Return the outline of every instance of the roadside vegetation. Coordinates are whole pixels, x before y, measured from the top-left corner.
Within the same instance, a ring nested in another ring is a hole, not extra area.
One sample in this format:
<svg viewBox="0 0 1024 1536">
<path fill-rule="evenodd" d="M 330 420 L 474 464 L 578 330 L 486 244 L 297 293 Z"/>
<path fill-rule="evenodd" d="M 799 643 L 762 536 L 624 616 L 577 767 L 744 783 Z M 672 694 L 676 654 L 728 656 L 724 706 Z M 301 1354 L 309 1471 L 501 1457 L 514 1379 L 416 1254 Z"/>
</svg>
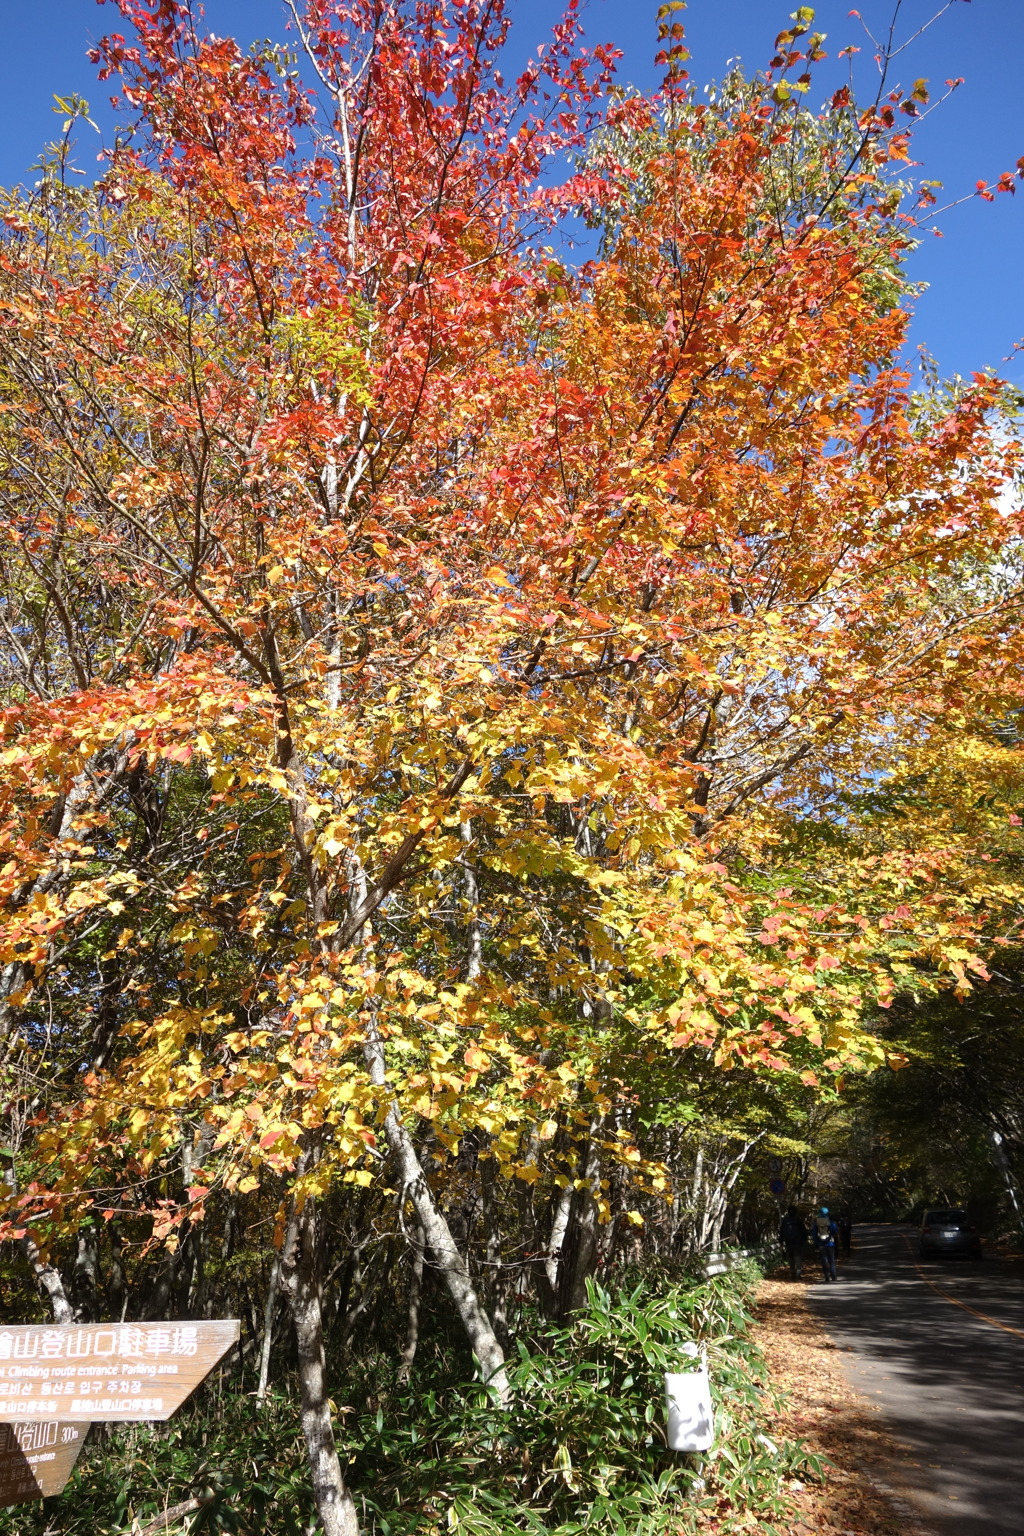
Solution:
<svg viewBox="0 0 1024 1536">
<path fill-rule="evenodd" d="M 509 1407 L 500 1411 L 481 1387 L 467 1382 L 459 1340 L 449 1333 L 426 1336 L 413 1382 L 400 1381 L 388 1340 L 396 1320 L 384 1311 L 345 1356 L 331 1361 L 336 1388 L 358 1406 L 344 1421 L 348 1477 L 361 1489 L 360 1524 L 375 1536 L 457 1531 L 483 1536 L 516 1531 L 557 1536 L 747 1529 L 752 1517 L 762 1532 L 785 1532 L 791 1480 L 821 1476 L 821 1461 L 774 1431 L 781 1405 L 751 1334 L 750 1302 L 759 1271 L 752 1263 L 709 1281 L 658 1270 L 656 1279 L 623 1272 L 612 1290 L 590 1281 L 586 1303 L 565 1326 L 525 1313 L 517 1319 L 511 1352 Z M 252 1375 L 236 1372 L 181 1411 L 171 1426 L 114 1426 L 89 1444 L 62 1500 L 50 1500 L 32 1516 L 23 1508 L 0 1515 L 0 1529 L 30 1535 L 57 1527 L 68 1536 L 107 1536 L 187 1503 L 190 1529 L 300 1535 L 309 1529 L 313 1498 L 294 1398 L 285 1388 L 295 1368 L 286 1346 L 275 1364 L 282 1384 L 254 1414 Z M 679 1368 L 681 1339 L 696 1340 L 712 1366 L 718 1441 L 706 1456 L 684 1457 L 665 1449 L 664 1373 Z"/>
</svg>

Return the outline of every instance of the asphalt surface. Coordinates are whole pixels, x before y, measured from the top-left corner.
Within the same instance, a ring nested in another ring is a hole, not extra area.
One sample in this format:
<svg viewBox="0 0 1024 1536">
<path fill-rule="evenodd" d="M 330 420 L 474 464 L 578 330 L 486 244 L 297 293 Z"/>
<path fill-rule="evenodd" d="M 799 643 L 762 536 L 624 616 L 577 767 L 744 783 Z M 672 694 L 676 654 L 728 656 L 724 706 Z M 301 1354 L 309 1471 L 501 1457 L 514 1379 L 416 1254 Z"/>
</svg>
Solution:
<svg viewBox="0 0 1024 1536">
<path fill-rule="evenodd" d="M 834 1284 L 817 1283 L 807 1288 L 808 1299 L 841 1350 L 851 1384 L 879 1406 L 904 1450 L 889 1475 L 897 1490 L 941 1536 L 1024 1536 L 1024 1271 L 1019 1264 L 991 1257 L 980 1260 L 918 1258 L 916 1231 L 906 1226 L 859 1226 L 854 1229 L 853 1250 Z"/>
</svg>

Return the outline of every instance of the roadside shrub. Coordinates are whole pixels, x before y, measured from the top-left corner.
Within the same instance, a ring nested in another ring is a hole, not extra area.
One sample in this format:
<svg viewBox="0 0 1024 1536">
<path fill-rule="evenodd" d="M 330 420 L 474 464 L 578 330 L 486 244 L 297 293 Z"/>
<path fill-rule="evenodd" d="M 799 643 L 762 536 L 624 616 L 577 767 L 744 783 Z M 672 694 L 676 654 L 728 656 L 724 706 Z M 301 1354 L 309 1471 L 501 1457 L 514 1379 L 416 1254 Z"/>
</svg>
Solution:
<svg viewBox="0 0 1024 1536">
<path fill-rule="evenodd" d="M 566 1326 L 537 1323 L 518 1344 L 510 1373 L 515 1395 L 510 1413 L 496 1412 L 478 1387 L 441 1395 L 422 1390 L 354 1425 L 353 1484 L 363 1491 L 368 1527 L 380 1536 L 424 1536 L 456 1530 L 471 1536 L 499 1536 L 514 1531 L 559 1536 L 647 1536 L 685 1529 L 713 1510 L 727 1526 L 732 1517 L 785 1518 L 784 1480 L 809 1469 L 801 1448 L 775 1444 L 768 1432 L 778 1406 L 751 1334 L 747 1299 L 755 1272 L 752 1267 L 704 1282 L 640 1283 L 614 1293 L 591 1282 L 587 1307 Z M 718 1433 L 715 1448 L 704 1458 L 685 1457 L 666 1449 L 663 1374 L 686 1363 L 679 1345 L 692 1338 L 708 1352 Z"/>
</svg>

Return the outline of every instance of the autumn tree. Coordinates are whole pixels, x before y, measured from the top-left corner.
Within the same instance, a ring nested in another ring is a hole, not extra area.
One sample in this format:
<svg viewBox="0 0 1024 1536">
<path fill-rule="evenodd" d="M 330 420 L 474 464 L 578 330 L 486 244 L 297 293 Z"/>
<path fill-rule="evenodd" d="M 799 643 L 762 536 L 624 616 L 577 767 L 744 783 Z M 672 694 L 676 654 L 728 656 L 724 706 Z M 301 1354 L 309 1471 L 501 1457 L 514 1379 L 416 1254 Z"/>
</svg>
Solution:
<svg viewBox="0 0 1024 1536">
<path fill-rule="evenodd" d="M 505 1402 L 508 1279 L 556 1313 L 577 1306 L 593 1268 L 675 1177 L 643 1125 L 641 1080 L 688 1058 L 698 1072 L 761 1071 L 807 1087 L 884 1055 L 868 1026 L 915 968 L 966 987 L 983 938 L 1019 900 L 1015 882 L 987 882 L 936 823 L 929 842 L 843 839 L 844 797 L 922 754 L 932 769 L 971 719 L 1007 711 L 1019 695 L 1018 513 L 1004 505 L 1017 448 L 999 423 L 1003 388 L 986 375 L 923 408 L 899 359 L 907 323 L 902 266 L 912 238 L 890 174 L 908 155 L 897 95 L 859 112 L 843 91 L 815 118 L 785 81 L 823 52 L 801 11 L 767 77 L 704 101 L 688 88 L 668 16 L 668 81 L 658 100 L 606 93 L 615 54 L 579 49 L 574 7 L 518 81 L 500 79 L 508 21 L 501 1 L 296 3 L 291 14 L 314 92 L 282 53 L 203 35 L 185 5 L 119 0 L 130 31 L 96 50 L 134 125 L 94 190 L 71 192 L 57 175 L 6 202 L 0 293 L 4 667 L 2 1000 L 19 1193 L 8 1220 L 43 1268 L 63 1233 L 156 1263 L 152 1306 L 203 1307 L 209 1228 L 252 1210 L 274 1235 L 265 1342 L 280 1287 L 295 1325 L 305 1433 L 319 1511 L 328 1536 L 357 1529 L 331 1426 L 323 1334 L 325 1210 L 340 1198 L 353 1224 L 388 1220 L 390 1248 L 440 1276 L 486 1383 Z M 577 212 L 602 232 L 600 253 L 577 266 L 557 255 L 562 219 Z"/>
</svg>

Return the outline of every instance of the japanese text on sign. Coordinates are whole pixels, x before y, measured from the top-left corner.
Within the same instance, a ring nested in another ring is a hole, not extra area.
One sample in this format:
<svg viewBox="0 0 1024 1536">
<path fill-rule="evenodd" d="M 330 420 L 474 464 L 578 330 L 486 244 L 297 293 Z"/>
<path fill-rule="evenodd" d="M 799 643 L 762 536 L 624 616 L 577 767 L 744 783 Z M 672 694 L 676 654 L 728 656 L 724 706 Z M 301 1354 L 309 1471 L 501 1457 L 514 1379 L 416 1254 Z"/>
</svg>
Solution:
<svg viewBox="0 0 1024 1536">
<path fill-rule="evenodd" d="M 194 1356 L 198 1350 L 198 1325 L 186 1325 L 172 1328 L 165 1326 L 147 1328 L 122 1325 L 105 1329 L 101 1327 L 78 1330 L 69 1328 L 0 1330 L 0 1362 L 11 1360 L 79 1360 L 89 1358 L 108 1359 L 118 1356 L 157 1358 L 172 1356 Z"/>
<path fill-rule="evenodd" d="M 0 1328 L 0 1421 L 36 1419 L 109 1420 L 163 1419 L 169 1416 L 238 1338 L 238 1323 L 231 1321 L 215 1322 Z"/>
</svg>

